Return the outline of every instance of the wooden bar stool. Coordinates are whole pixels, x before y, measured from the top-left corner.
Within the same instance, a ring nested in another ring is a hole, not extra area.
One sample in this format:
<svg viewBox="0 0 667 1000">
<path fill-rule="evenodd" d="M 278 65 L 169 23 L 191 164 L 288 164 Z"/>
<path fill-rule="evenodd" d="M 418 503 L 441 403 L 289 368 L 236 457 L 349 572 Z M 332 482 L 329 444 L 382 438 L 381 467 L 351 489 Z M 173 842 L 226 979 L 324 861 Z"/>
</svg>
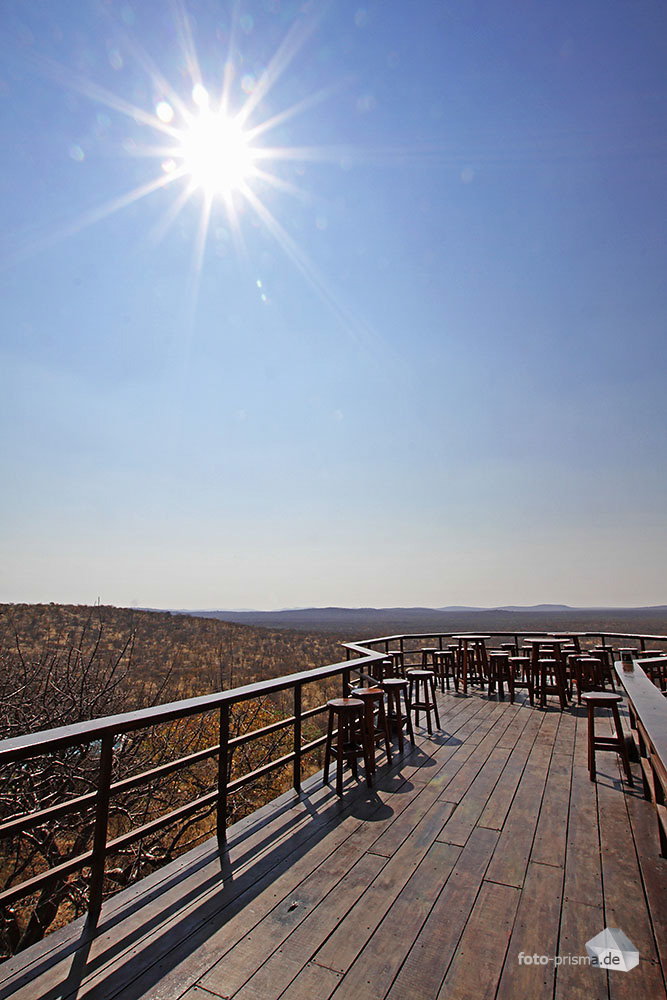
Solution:
<svg viewBox="0 0 667 1000">
<path fill-rule="evenodd" d="M 582 652 L 580 645 L 579 637 L 571 633 L 563 632 L 564 633 L 555 632 L 551 634 L 554 639 L 560 641 L 564 644 L 563 649 L 567 646 L 571 646 L 573 651 L 579 654 Z"/>
<path fill-rule="evenodd" d="M 388 699 L 388 720 L 391 726 L 398 731 L 399 752 L 403 752 L 404 747 L 403 736 L 403 730 L 406 726 L 413 747 L 415 742 L 411 716 L 411 710 L 409 690 L 409 680 L 401 678 L 386 678 L 380 685 L 387 695 Z M 402 699 L 405 706 L 405 713 L 402 708 Z"/>
<path fill-rule="evenodd" d="M 435 662 L 434 655 L 439 651 L 439 647 L 421 647 L 421 659 L 422 669 L 429 669 L 429 662 L 435 669 Z"/>
<path fill-rule="evenodd" d="M 537 662 L 537 672 L 539 679 L 540 708 L 546 708 L 546 694 L 553 693 L 558 694 L 561 712 L 567 707 L 567 699 L 565 669 L 562 660 L 548 657 L 541 657 Z"/>
<path fill-rule="evenodd" d="M 363 756 L 365 765 L 367 786 L 372 787 L 372 768 L 368 743 L 366 736 L 364 702 L 357 698 L 339 698 L 328 701 L 329 715 L 324 767 L 324 784 L 328 783 L 329 766 L 332 754 L 336 759 L 336 793 L 342 796 L 342 787 L 343 761 L 349 761 L 354 778 L 358 777 L 357 758 Z M 335 721 L 337 725 L 337 738 L 335 744 L 333 738 Z"/>
<path fill-rule="evenodd" d="M 459 641 L 458 654 L 459 670 L 462 682 L 463 693 L 467 694 L 468 679 L 471 683 L 479 682 L 483 690 L 485 680 L 488 670 L 488 665 L 485 641 L 491 637 L 487 635 L 475 635 L 468 633 L 452 636 Z"/>
<path fill-rule="evenodd" d="M 613 690 L 616 690 L 615 673 L 613 666 L 611 652 L 609 648 L 605 646 L 595 646 L 592 651 L 591 655 L 601 660 L 603 678 L 609 681 Z"/>
<path fill-rule="evenodd" d="M 604 681 L 602 669 L 602 663 L 600 659 L 596 657 L 584 656 L 574 656 L 571 661 L 574 671 L 574 679 L 577 691 L 577 698 L 578 704 L 581 704 L 582 696 L 582 692 L 591 691 L 599 691 L 604 688 Z"/>
<path fill-rule="evenodd" d="M 641 662 L 641 667 L 652 682 L 664 692 L 667 690 L 667 656 L 663 653 L 659 656 L 644 658 Z"/>
<path fill-rule="evenodd" d="M 515 689 L 520 688 L 527 689 L 531 706 L 534 705 L 534 679 L 531 667 L 531 656 L 513 656 L 509 658 L 510 669 L 513 679 L 513 685 Z M 521 676 L 521 680 L 517 680 L 517 674 Z"/>
<path fill-rule="evenodd" d="M 504 701 L 504 683 L 506 680 L 510 696 L 510 701 L 514 704 L 514 679 L 513 672 L 510 665 L 510 657 L 509 652 L 501 650 L 491 650 L 488 654 L 489 697 L 494 693 L 497 685 L 500 699 Z"/>
<path fill-rule="evenodd" d="M 351 691 L 351 697 L 360 699 L 364 704 L 364 710 L 367 742 L 371 751 L 371 761 L 372 773 L 376 771 L 375 756 L 375 747 L 384 741 L 387 760 L 390 765 L 392 761 L 390 735 L 384 700 L 384 693 L 383 688 L 379 687 L 356 688 Z M 377 709 L 377 725 L 374 717 Z"/>
<path fill-rule="evenodd" d="M 596 749 L 613 750 L 620 754 L 628 783 L 632 787 L 633 781 L 617 704 L 622 700 L 621 695 L 615 692 L 596 692 L 583 693 L 582 698 L 587 707 L 588 727 L 588 763 L 590 780 L 594 782 L 596 775 L 596 764 L 595 753 Z M 595 709 L 610 709 L 612 713 L 616 735 L 612 737 L 596 737 L 595 732 Z"/>
<path fill-rule="evenodd" d="M 409 670 L 408 674 L 410 703 L 415 716 L 415 723 L 419 726 L 419 715 L 422 710 L 426 716 L 428 733 L 432 736 L 431 712 L 434 712 L 437 727 L 440 728 L 440 723 L 436 700 L 435 682 L 433 672 L 429 670 Z"/>
<path fill-rule="evenodd" d="M 451 649 L 436 650 L 433 657 L 435 677 L 439 680 L 441 692 L 445 693 L 445 684 L 448 691 L 450 687 L 450 676 L 453 681 L 455 689 L 458 693 L 459 685 L 459 679 L 457 665 L 457 659 L 455 651 Z"/>
<path fill-rule="evenodd" d="M 620 661 L 630 661 L 635 658 L 638 658 L 639 651 L 638 647 L 623 647 L 618 649 L 619 657 Z"/>
<path fill-rule="evenodd" d="M 379 684 L 385 677 L 391 676 L 393 662 L 390 657 L 386 657 L 381 660 L 376 661 L 370 666 L 369 673 Z"/>
<path fill-rule="evenodd" d="M 387 651 L 387 657 L 391 659 L 392 663 L 391 672 L 390 676 L 405 678 L 405 674 L 404 651 L 399 649 L 400 650 L 391 650 Z"/>
</svg>

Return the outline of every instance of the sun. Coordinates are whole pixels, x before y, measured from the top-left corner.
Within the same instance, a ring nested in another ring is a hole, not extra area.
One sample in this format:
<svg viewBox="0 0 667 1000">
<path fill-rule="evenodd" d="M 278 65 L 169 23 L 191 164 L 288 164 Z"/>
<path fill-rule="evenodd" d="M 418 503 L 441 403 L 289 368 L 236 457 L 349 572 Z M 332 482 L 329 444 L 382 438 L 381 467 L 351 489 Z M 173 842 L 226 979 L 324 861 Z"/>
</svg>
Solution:
<svg viewBox="0 0 667 1000">
<path fill-rule="evenodd" d="M 183 174 L 190 179 L 191 186 L 202 191 L 208 199 L 219 197 L 229 199 L 233 193 L 242 190 L 254 173 L 254 151 L 241 123 L 240 116 L 235 117 L 222 110 L 213 110 L 210 106 L 207 92 L 201 85 L 194 89 L 193 96 L 198 109 L 197 114 L 189 115 L 185 128 L 179 131 L 179 142 L 174 151 L 174 158 Z"/>
</svg>

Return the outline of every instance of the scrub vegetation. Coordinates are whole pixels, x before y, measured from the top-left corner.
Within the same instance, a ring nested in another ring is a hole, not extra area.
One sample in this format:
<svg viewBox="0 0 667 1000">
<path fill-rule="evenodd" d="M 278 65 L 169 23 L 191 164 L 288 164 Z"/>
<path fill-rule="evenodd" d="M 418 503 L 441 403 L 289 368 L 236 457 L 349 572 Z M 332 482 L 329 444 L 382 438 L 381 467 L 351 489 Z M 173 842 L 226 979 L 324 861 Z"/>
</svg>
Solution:
<svg viewBox="0 0 667 1000">
<path fill-rule="evenodd" d="M 203 618 L 101 606 L 5 605 L 0 608 L 0 738 L 6 738 L 213 692 L 344 659 L 339 638 L 248 627 Z M 6 767 L 0 773 L 0 822 L 96 791 L 100 759 L 98 742 Z M 5 889 L 90 850 L 94 820 L 94 802 L 81 810 L 0 841 L 0 889 Z M 218 743 L 218 716 L 216 711 L 126 734 L 115 748 L 112 781 L 116 782 Z M 138 827 L 211 791 L 217 784 L 217 761 L 212 757 L 163 778 L 111 796 L 109 839 Z M 83 869 L 4 909 L 0 925 L 2 955 L 9 955 L 41 939 L 46 932 L 86 912 L 88 897 L 87 869 Z M 126 847 L 107 861 L 105 896 L 151 872 L 211 835 L 216 821 L 212 807 Z M 290 775 L 283 769 L 259 778 L 230 797 L 228 821 L 233 822 L 289 787 Z M 289 728 L 237 748 L 232 757 L 231 778 L 247 773 L 288 752 Z M 231 737 L 269 724 L 291 713 L 282 695 L 240 703 L 232 712 Z M 323 684 L 304 690 L 304 707 L 316 704 L 329 693 Z M 320 731 L 319 719 L 304 727 L 304 737 L 313 738 Z M 314 769 L 320 766 L 317 756 L 304 762 Z"/>
</svg>

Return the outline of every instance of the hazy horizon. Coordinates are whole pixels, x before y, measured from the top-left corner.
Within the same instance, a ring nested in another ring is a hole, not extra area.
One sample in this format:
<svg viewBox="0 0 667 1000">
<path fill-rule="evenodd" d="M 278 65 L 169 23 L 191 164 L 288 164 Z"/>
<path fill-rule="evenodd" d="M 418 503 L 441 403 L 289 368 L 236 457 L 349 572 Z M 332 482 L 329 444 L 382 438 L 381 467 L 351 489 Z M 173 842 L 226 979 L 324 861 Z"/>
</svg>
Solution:
<svg viewBox="0 0 667 1000">
<path fill-rule="evenodd" d="M 665 391 L 667 91 L 667 5 L 651 0 L 631 5 L 555 0 L 536 5 L 494 4 L 275 3 L 271 0 L 27 4 L 10 0 L 3 7 L 1 90 L 5 142 L 0 263 L 2 456 L 0 600 L 206 608 L 498 606 L 499 593 L 521 606 L 556 602 L 582 607 L 646 607 L 667 596 L 667 400 Z"/>
</svg>

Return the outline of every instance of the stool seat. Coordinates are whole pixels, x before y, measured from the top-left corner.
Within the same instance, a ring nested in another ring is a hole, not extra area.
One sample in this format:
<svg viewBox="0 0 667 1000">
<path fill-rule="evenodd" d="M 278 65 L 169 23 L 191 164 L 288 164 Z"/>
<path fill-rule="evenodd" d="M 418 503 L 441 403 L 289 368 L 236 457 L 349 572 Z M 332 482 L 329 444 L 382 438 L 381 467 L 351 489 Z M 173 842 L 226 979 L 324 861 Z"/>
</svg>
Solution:
<svg viewBox="0 0 667 1000">
<path fill-rule="evenodd" d="M 363 704 L 358 698 L 352 697 L 342 697 L 328 700 L 327 705 L 332 708 L 339 710 L 363 708 Z"/>
<path fill-rule="evenodd" d="M 587 692 L 582 694 L 582 700 L 587 704 L 594 704 L 595 706 L 608 707 L 613 704 L 617 704 L 622 701 L 622 697 L 619 693 L 603 691 Z"/>
</svg>

